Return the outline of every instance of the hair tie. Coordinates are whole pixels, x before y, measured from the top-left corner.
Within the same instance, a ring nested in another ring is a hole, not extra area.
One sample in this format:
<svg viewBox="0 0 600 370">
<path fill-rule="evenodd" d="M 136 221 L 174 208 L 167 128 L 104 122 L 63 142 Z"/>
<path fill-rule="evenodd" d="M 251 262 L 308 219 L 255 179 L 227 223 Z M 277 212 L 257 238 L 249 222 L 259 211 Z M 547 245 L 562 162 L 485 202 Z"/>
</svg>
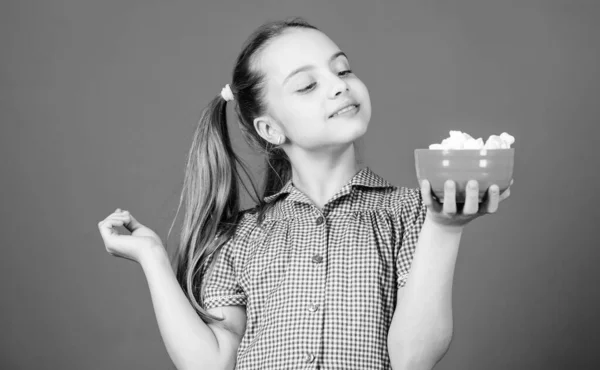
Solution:
<svg viewBox="0 0 600 370">
<path fill-rule="evenodd" d="M 230 101 L 234 100 L 234 97 L 230 87 L 229 84 L 225 84 L 227 85 L 222 89 L 221 94 L 222 98 L 226 101 Z"/>
</svg>

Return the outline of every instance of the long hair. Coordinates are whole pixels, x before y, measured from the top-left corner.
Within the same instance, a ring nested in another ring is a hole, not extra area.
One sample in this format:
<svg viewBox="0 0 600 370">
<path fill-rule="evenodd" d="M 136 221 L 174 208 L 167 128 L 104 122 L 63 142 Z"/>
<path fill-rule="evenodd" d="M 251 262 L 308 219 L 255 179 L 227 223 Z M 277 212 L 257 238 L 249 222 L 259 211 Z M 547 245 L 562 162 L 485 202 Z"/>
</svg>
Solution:
<svg viewBox="0 0 600 370">
<path fill-rule="evenodd" d="M 267 22 L 254 31 L 246 41 L 236 61 L 230 86 L 236 101 L 235 111 L 242 134 L 250 146 L 265 154 L 266 170 L 261 194 L 259 194 L 246 164 L 234 152 L 227 127 L 226 111 L 227 103 L 219 93 L 203 110 L 195 131 L 192 144 L 188 154 L 183 187 L 177 212 L 167 236 L 167 240 L 182 204 L 185 204 L 185 212 L 178 246 L 169 255 L 178 282 L 192 306 L 205 322 L 221 321 L 218 317 L 208 313 L 204 307 L 201 289 L 204 274 L 208 272 L 220 248 L 234 235 L 237 226 L 245 211 L 258 212 L 258 221 L 261 225 L 265 215 L 275 202 L 265 203 L 263 198 L 278 192 L 292 176 L 291 165 L 285 152 L 262 138 L 255 130 L 253 120 L 267 111 L 264 99 L 265 76 L 257 66 L 257 57 L 269 42 L 290 28 L 304 28 L 317 29 L 298 16 L 287 20 Z M 240 209 L 240 184 L 258 204 L 254 209 L 244 211 Z M 250 182 L 253 192 L 249 191 L 240 175 L 243 170 Z"/>
</svg>

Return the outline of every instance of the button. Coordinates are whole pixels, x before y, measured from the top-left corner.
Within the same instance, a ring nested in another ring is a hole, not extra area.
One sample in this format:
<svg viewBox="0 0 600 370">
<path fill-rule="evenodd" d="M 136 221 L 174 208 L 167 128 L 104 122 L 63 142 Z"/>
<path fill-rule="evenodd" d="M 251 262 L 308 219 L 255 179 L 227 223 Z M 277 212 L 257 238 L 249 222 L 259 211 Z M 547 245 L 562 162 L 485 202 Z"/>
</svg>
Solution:
<svg viewBox="0 0 600 370">
<path fill-rule="evenodd" d="M 316 220 L 316 225 L 320 225 L 323 224 L 324 220 L 325 219 L 321 216 L 319 216 Z"/>
<path fill-rule="evenodd" d="M 321 255 L 317 254 L 315 254 L 312 258 L 312 262 L 316 264 L 318 264 L 322 262 L 323 261 L 323 257 Z"/>
<path fill-rule="evenodd" d="M 305 353 L 303 357 L 303 360 L 307 363 L 311 363 L 315 360 L 315 356 L 311 353 Z"/>
<path fill-rule="evenodd" d="M 315 304 L 311 304 L 308 309 L 311 312 L 316 312 L 318 310 L 319 306 L 320 305 Z"/>
</svg>

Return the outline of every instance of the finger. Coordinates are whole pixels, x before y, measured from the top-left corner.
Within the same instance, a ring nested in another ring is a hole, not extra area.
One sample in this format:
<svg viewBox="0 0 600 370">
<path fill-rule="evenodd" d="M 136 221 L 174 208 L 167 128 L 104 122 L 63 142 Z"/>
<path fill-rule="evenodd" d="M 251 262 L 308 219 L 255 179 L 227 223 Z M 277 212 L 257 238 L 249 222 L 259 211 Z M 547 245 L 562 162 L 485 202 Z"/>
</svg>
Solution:
<svg viewBox="0 0 600 370">
<path fill-rule="evenodd" d="M 423 180 L 420 187 L 422 199 L 423 199 L 423 204 L 428 207 L 432 206 L 432 201 L 433 201 L 432 197 L 428 190 L 429 190 L 428 180 Z"/>
<path fill-rule="evenodd" d="M 117 216 L 121 216 L 123 215 L 123 211 L 119 208 L 118 208 L 112 213 L 108 215 L 110 216 L 107 216 L 107 218 Z"/>
<path fill-rule="evenodd" d="M 129 211 L 125 210 L 117 209 L 114 214 L 108 215 L 110 216 L 106 218 L 112 218 L 116 219 L 123 220 L 124 222 L 123 226 L 131 232 L 143 226 L 142 224 L 137 221 Z"/>
<path fill-rule="evenodd" d="M 441 207 L 439 203 L 436 199 L 434 199 L 430 184 L 428 180 L 423 180 L 421 183 L 421 193 L 423 200 L 424 205 L 429 208 L 435 211 L 439 211 Z"/>
<path fill-rule="evenodd" d="M 453 180 L 447 180 L 444 185 L 444 198 L 443 211 L 448 214 L 453 215 L 451 214 L 456 214 L 456 202 L 455 189 L 455 185 Z"/>
<path fill-rule="evenodd" d="M 510 187 L 506 189 L 500 196 L 500 200 L 503 200 L 509 197 L 510 195 Z"/>
<path fill-rule="evenodd" d="M 479 208 L 479 186 L 478 181 L 474 180 L 470 180 L 467 184 L 465 206 L 464 204 L 463 212 L 464 214 L 473 215 L 477 213 Z"/>
<path fill-rule="evenodd" d="M 109 219 L 125 219 L 129 217 L 125 214 L 121 213 L 113 213 L 106 218 Z"/>
<path fill-rule="evenodd" d="M 115 219 L 108 219 L 100 222 L 99 227 L 108 252 L 112 255 L 116 255 L 127 258 L 127 252 L 126 254 L 114 252 L 117 250 L 127 250 L 123 248 L 135 248 L 139 244 L 138 240 L 130 235 L 120 235 L 114 228 L 118 226 L 123 226 L 123 221 Z"/>
<path fill-rule="evenodd" d="M 123 226 L 123 221 L 115 218 L 108 218 L 98 223 L 100 232 L 103 238 L 106 239 L 110 238 L 115 235 L 119 235 L 117 231 L 113 227 L 119 226 Z"/>
<path fill-rule="evenodd" d="M 121 215 L 110 215 L 104 220 L 114 220 L 121 221 L 123 227 L 128 221 L 128 220 L 127 216 Z"/>
<path fill-rule="evenodd" d="M 500 199 L 499 193 L 499 189 L 498 185 L 494 184 L 488 188 L 488 196 L 487 203 L 485 209 L 486 212 L 491 214 L 495 213 L 498 209 L 498 207 Z"/>
<path fill-rule="evenodd" d="M 139 228 L 143 227 L 143 225 L 139 222 L 134 217 L 129 211 L 125 210 L 126 211 L 123 211 L 127 221 L 126 222 L 124 226 L 126 228 L 131 232 L 132 232 Z"/>
<path fill-rule="evenodd" d="M 510 195 L 510 189 L 511 187 L 514 183 L 514 179 L 511 179 L 511 181 L 508 188 L 501 193 L 500 196 L 499 200 L 501 201 L 509 197 Z"/>
<path fill-rule="evenodd" d="M 117 208 L 111 215 L 123 215 L 123 211 L 124 212 L 121 208 Z"/>
</svg>

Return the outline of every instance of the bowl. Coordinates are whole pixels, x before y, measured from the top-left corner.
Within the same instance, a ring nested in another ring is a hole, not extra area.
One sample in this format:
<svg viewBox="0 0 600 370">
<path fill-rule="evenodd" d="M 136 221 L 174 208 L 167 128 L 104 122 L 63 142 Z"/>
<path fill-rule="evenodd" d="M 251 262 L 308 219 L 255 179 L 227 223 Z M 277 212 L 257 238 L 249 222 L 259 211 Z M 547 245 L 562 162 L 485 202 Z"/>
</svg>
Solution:
<svg viewBox="0 0 600 370">
<path fill-rule="evenodd" d="M 483 201 L 489 187 L 494 184 L 498 185 L 500 194 L 508 188 L 513 177 L 514 153 L 514 148 L 506 149 L 418 149 L 414 150 L 416 174 L 420 184 L 425 178 L 430 182 L 432 191 L 439 201 L 443 203 L 444 195 L 444 184 L 446 180 L 453 180 L 455 184 L 456 203 L 465 203 L 466 186 L 469 180 L 477 180 L 479 185 L 479 202 Z"/>
</svg>

